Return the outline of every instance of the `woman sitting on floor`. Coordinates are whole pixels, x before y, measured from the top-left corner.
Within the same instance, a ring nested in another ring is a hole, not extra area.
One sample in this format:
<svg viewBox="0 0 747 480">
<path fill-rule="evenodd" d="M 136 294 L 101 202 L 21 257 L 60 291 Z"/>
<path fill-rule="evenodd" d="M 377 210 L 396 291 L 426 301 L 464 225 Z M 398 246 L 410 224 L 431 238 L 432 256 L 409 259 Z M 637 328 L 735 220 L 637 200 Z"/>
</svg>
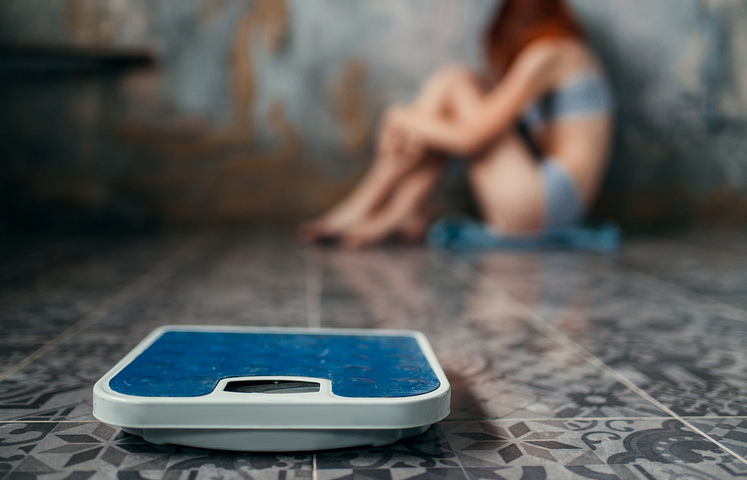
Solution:
<svg viewBox="0 0 747 480">
<path fill-rule="evenodd" d="M 373 165 L 353 192 L 325 215 L 301 226 L 300 237 L 309 243 L 332 238 L 351 248 L 376 244 L 395 234 L 409 240 L 421 239 L 427 227 L 423 206 L 452 154 L 467 158 L 467 177 L 484 222 L 495 231 L 511 235 L 579 224 L 596 196 L 607 167 L 613 127 L 613 102 L 609 85 L 599 62 L 586 44 L 580 26 L 562 0 L 504 0 L 486 34 L 486 54 L 494 82 L 488 85 L 467 69 L 450 67 L 430 77 L 412 104 L 389 106 L 381 123 Z M 520 122 L 527 128 L 532 146 L 517 132 Z"/>
</svg>

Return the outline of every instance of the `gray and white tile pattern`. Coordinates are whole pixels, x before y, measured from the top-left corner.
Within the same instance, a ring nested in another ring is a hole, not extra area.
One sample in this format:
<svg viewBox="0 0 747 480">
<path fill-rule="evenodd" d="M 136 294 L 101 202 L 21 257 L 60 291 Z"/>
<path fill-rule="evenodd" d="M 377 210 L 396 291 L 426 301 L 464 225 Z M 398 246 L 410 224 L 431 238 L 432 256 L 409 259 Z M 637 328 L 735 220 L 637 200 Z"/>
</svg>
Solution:
<svg viewBox="0 0 747 480">
<path fill-rule="evenodd" d="M 703 233 L 631 240 L 619 256 L 609 257 L 564 252 L 455 254 L 410 247 L 390 247 L 360 252 L 300 248 L 286 232 L 239 230 L 196 235 L 122 239 L 95 237 L 5 244 L 20 251 L 15 260 L 0 261 L 0 479 L 85 480 L 100 478 L 186 480 L 209 479 L 325 480 L 486 479 L 640 479 L 663 478 L 724 479 L 747 477 L 747 308 L 744 298 L 747 248 L 740 250 L 743 234 Z M 153 328 L 168 324 L 307 326 L 417 329 L 427 334 L 452 384 L 452 414 L 422 435 L 384 447 L 292 454 L 248 454 L 153 445 L 94 419 L 91 414 L 91 385 Z"/>
</svg>

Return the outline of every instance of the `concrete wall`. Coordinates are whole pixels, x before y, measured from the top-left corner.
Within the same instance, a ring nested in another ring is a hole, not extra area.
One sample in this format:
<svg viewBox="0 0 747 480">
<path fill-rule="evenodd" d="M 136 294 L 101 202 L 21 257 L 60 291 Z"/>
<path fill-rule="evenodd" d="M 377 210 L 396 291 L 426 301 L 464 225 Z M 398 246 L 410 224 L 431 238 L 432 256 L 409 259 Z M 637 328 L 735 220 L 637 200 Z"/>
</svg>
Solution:
<svg viewBox="0 0 747 480">
<path fill-rule="evenodd" d="M 147 48 L 157 59 L 157 68 L 124 70 L 116 73 L 19 76 L 6 69 L 0 72 L 0 170 L 6 224 L 62 222 L 83 217 L 87 222 L 138 225 L 151 218 L 194 223 L 241 221 L 294 221 L 321 211 L 343 195 L 368 165 L 377 115 L 388 102 L 408 100 L 426 76 L 441 65 L 455 62 L 481 67 L 480 34 L 496 4 L 494 0 L 6 0 L 0 4 L 0 44 L 95 47 L 112 55 Z M 628 228 L 721 224 L 745 226 L 747 217 L 747 2 L 740 0 L 572 0 L 614 82 L 619 105 L 619 122 L 614 161 L 595 213 L 615 218 Z"/>
</svg>

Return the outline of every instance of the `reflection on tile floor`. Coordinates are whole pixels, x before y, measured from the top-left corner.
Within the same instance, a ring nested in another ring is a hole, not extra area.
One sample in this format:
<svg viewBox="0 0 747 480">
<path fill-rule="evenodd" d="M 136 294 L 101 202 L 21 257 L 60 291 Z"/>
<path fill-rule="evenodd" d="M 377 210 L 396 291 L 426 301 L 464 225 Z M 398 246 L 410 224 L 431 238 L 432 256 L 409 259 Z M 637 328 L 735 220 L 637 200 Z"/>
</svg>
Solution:
<svg viewBox="0 0 747 480">
<path fill-rule="evenodd" d="M 454 254 L 417 248 L 392 247 L 362 252 L 300 249 L 288 234 L 258 231 L 233 231 L 199 235 L 122 239 L 92 237 L 7 243 L 18 254 L 0 262 L 0 478 L 89 480 L 101 478 L 186 480 L 207 479 L 532 479 L 575 478 L 607 479 L 696 478 L 747 478 L 747 269 L 747 235 L 699 232 L 673 237 L 632 239 L 618 256 L 608 257 L 563 252 Z M 244 454 L 151 444 L 96 421 L 91 414 L 91 387 L 98 378 L 157 325 L 184 324 L 404 328 L 425 331 L 452 383 L 452 415 L 422 435 L 390 446 L 300 454 Z M 43 355 L 32 356 L 49 341 L 53 347 Z M 188 244 L 189 254 L 174 254 Z M 76 324 L 72 335 L 58 336 Z"/>
</svg>

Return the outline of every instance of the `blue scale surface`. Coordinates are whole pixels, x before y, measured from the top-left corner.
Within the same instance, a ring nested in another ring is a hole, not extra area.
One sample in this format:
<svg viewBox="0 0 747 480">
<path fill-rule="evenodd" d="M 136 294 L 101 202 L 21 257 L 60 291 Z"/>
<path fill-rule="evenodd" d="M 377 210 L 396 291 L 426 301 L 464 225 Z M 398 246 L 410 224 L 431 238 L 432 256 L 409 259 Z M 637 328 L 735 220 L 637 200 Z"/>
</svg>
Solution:
<svg viewBox="0 0 747 480">
<path fill-rule="evenodd" d="M 210 394 L 221 379 L 240 377 L 298 376 L 330 380 L 333 394 L 350 398 L 386 398 L 416 396 L 435 391 L 441 384 L 414 338 L 407 336 L 375 336 L 307 334 L 167 331 L 108 382 L 112 390 L 125 395 L 147 397 L 194 397 Z"/>
</svg>

